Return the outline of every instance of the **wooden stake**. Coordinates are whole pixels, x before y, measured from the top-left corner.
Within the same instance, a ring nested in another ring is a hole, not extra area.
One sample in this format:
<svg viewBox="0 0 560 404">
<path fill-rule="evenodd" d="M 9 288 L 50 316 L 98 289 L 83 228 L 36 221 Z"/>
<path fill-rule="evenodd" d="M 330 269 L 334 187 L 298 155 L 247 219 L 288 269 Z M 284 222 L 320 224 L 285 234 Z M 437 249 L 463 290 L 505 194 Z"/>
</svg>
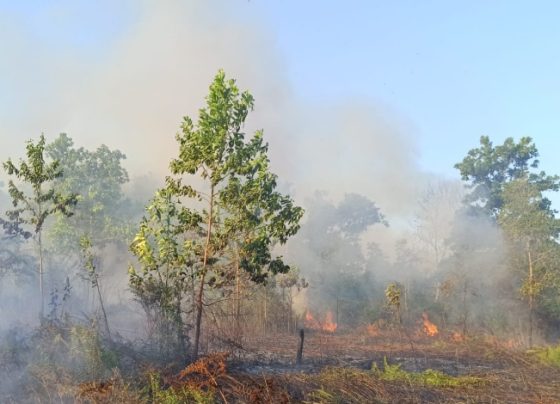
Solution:
<svg viewBox="0 0 560 404">
<path fill-rule="evenodd" d="M 299 347 L 298 348 L 296 360 L 296 364 L 297 366 L 301 366 L 302 362 L 303 351 L 304 335 L 304 329 L 302 328 L 299 333 L 300 335 Z"/>
</svg>

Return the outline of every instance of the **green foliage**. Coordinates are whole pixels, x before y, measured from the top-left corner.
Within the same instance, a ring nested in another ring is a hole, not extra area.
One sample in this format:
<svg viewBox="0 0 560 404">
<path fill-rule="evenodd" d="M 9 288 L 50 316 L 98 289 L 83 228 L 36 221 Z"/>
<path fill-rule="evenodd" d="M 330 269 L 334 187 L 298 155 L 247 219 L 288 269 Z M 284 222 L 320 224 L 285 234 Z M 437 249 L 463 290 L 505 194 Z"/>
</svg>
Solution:
<svg viewBox="0 0 560 404">
<path fill-rule="evenodd" d="M 94 380 L 100 380 L 110 376 L 114 368 L 118 366 L 119 359 L 118 354 L 107 347 L 102 340 L 95 324 L 89 325 L 72 323 L 66 318 L 63 322 L 47 323 L 38 329 L 31 339 L 29 352 L 30 356 L 29 361 L 31 374 L 36 375 L 47 373 L 52 380 L 60 380 L 64 378 L 70 378 L 76 383 Z"/>
<path fill-rule="evenodd" d="M 202 265 L 202 273 L 206 274 L 209 262 L 225 257 L 227 248 L 234 248 L 239 256 L 239 264 L 257 283 L 266 280 L 266 269 L 273 273 L 286 272 L 288 268 L 279 257 L 272 257 L 270 250 L 276 242 L 283 243 L 298 231 L 303 210 L 295 206 L 289 197 L 276 191 L 277 177 L 269 171 L 268 146 L 264 141 L 262 132 L 258 130 L 252 138 L 246 140 L 242 128 L 249 111 L 253 108 L 253 97 L 247 92 L 240 93 L 234 80 L 227 80 L 224 71 L 219 71 L 211 85 L 206 107 L 200 110 L 197 125 L 188 117 L 183 118 L 182 133 L 176 136 L 180 146 L 179 157 L 171 162 L 172 177 L 167 178 L 168 192 L 179 198 L 193 198 L 206 204 L 206 209 L 194 209 L 183 206 L 180 217 L 187 230 L 206 237 L 204 248 L 200 250 Z M 195 189 L 192 185 L 183 184 L 183 175 L 200 175 L 205 182 L 206 188 Z"/>
<path fill-rule="evenodd" d="M 529 353 L 533 354 L 544 364 L 552 366 L 559 367 L 560 369 L 560 345 L 552 346 L 540 348 L 529 351 Z"/>
<path fill-rule="evenodd" d="M 218 402 L 213 393 L 209 391 L 207 392 L 185 385 L 178 387 L 173 387 L 163 388 L 161 384 L 161 376 L 156 372 L 151 372 L 148 374 L 149 384 L 149 399 L 151 403 L 158 404 L 178 404 L 189 403 L 212 404 Z"/>
<path fill-rule="evenodd" d="M 148 272 L 159 273 L 167 268 L 167 264 L 160 270 L 162 262 L 155 259 L 152 252 L 157 244 L 158 255 L 165 260 L 166 245 L 173 252 L 178 248 L 172 244 L 176 238 L 183 238 L 182 243 L 188 248 L 189 258 L 193 257 L 193 261 L 188 267 L 192 276 L 198 278 L 198 288 L 195 299 L 196 310 L 194 356 L 197 356 L 202 316 L 205 284 L 219 289 L 230 279 L 232 270 L 242 269 L 248 273 L 253 281 L 260 283 L 265 281 L 269 272 L 273 274 L 287 272 L 289 268 L 280 257 L 274 257 L 270 251 L 276 243 L 283 243 L 298 231 L 303 210 L 293 204 L 291 198 L 276 191 L 277 177 L 269 171 L 268 148 L 260 131 L 247 140 L 242 129 L 246 118 L 254 103 L 253 97 L 247 92 L 240 92 L 233 79 L 226 79 L 224 71 L 219 71 L 210 86 L 205 108 L 200 109 L 197 123 L 185 116 L 181 127 L 182 131 L 176 137 L 179 144 L 179 156 L 170 162 L 171 176 L 166 178 L 166 189 L 160 192 L 166 197 L 169 208 L 174 210 L 174 233 L 167 239 L 155 233 L 151 243 L 147 237 L 147 228 L 143 224 L 131 248 Z M 151 220 L 163 222 L 154 226 L 165 228 L 168 224 L 156 215 Z M 135 271 L 131 271 L 131 283 L 138 281 Z M 200 178 L 197 187 L 192 185 L 193 176 Z"/>
<path fill-rule="evenodd" d="M 73 140 L 65 134 L 60 134 L 59 137 L 45 147 L 46 154 L 59 163 L 59 167 L 64 170 L 64 176 L 57 178 L 54 183 L 55 188 L 58 192 L 77 195 L 78 205 L 71 217 L 56 214 L 56 220 L 49 232 L 53 246 L 57 250 L 68 254 L 77 251 L 79 239 L 84 236 L 88 237 L 94 245 L 102 247 L 108 243 L 127 241 L 131 234 L 128 221 L 131 217 L 130 210 L 126 208 L 126 202 L 122 190 L 122 186 L 129 181 L 127 172 L 122 166 L 122 161 L 127 157 L 118 150 L 111 150 L 105 145 L 100 146 L 94 151 L 89 151 L 83 148 L 75 148 Z"/>
<path fill-rule="evenodd" d="M 0 218 L 0 278 L 10 275 L 16 277 L 16 279 L 25 279 L 29 277 L 34 273 L 32 269 L 37 265 L 33 257 L 25 248 L 25 240 L 31 236 L 31 233 L 26 231 L 19 227 Z"/>
<path fill-rule="evenodd" d="M 108 319 L 101 291 L 100 282 L 100 277 L 96 263 L 96 258 L 93 251 L 93 246 L 90 238 L 86 236 L 82 236 L 80 239 L 80 249 L 82 261 L 82 267 L 86 274 L 81 276 L 90 283 L 91 287 L 96 290 L 99 303 L 103 316 L 106 332 L 110 339 L 112 338 L 108 321 Z"/>
<path fill-rule="evenodd" d="M 547 300 L 555 295 L 542 293 L 547 289 L 559 290 L 555 281 L 560 276 L 560 268 L 558 264 L 560 256 L 560 247 L 556 240 L 560 231 L 560 221 L 555 216 L 554 211 L 547 207 L 541 192 L 536 184 L 530 183 L 527 179 L 523 178 L 511 182 L 505 186 L 503 194 L 504 204 L 498 217 L 498 221 L 504 231 L 510 247 L 510 260 L 521 295 L 527 298 L 531 312 L 536 302 L 544 309 L 552 305 Z M 529 331 L 530 344 L 532 339 L 532 322 Z"/>
<path fill-rule="evenodd" d="M 462 179 L 468 182 L 472 190 L 467 198 L 468 202 L 481 207 L 491 215 L 496 216 L 504 204 L 503 193 L 503 188 L 505 184 L 517 179 L 525 178 L 541 192 L 550 190 L 555 191 L 559 189 L 559 176 L 547 176 L 543 171 L 536 173 L 530 171 L 530 169 L 537 169 L 539 164 L 537 148 L 530 137 L 524 137 L 516 144 L 512 138 L 507 138 L 502 145 L 494 146 L 488 136 L 481 136 L 480 141 L 480 147 L 470 150 L 462 162 L 454 165 L 460 172 Z M 544 197 L 542 202 L 545 207 L 550 207 L 550 201 Z"/>
<path fill-rule="evenodd" d="M 103 377 L 108 375 L 109 371 L 118 366 L 118 355 L 114 352 L 103 347 L 100 340 L 98 331 L 96 327 L 92 327 L 79 325 L 75 325 L 70 329 L 69 338 L 69 350 L 74 363 L 80 364 L 74 368 L 80 373 L 81 377 L 86 380 L 98 380 Z"/>
<path fill-rule="evenodd" d="M 9 220 L 18 227 L 22 224 L 31 225 L 36 236 L 39 253 L 39 266 L 38 270 L 40 283 L 41 305 L 40 315 L 42 319 L 44 312 L 44 301 L 45 295 L 43 281 L 44 268 L 43 263 L 43 252 L 42 231 L 45 220 L 50 216 L 57 213 L 67 216 L 72 216 L 71 208 L 77 204 L 77 194 L 66 194 L 55 189 L 54 182 L 63 176 L 63 171 L 58 160 L 47 163 L 45 156 L 45 139 L 42 134 L 38 142 L 28 141 L 26 148 L 27 161 L 21 160 L 18 167 L 10 159 L 3 164 L 4 168 L 9 176 L 17 178 L 22 184 L 18 187 L 11 178 L 7 187 L 14 208 L 6 212 Z M 31 193 L 27 194 L 21 186 L 31 186 Z"/>
<path fill-rule="evenodd" d="M 483 379 L 472 376 L 458 376 L 456 377 L 447 375 L 439 371 L 428 369 L 420 373 L 410 372 L 401 369 L 399 365 L 391 365 L 387 363 L 387 359 L 384 357 L 383 370 L 380 370 L 375 363 L 372 366 L 372 370 L 375 376 L 383 380 L 392 381 L 406 381 L 407 383 L 433 387 L 450 387 L 473 386 L 479 385 L 483 383 Z"/>
<path fill-rule="evenodd" d="M 548 208 L 541 191 L 537 185 L 532 183 L 526 178 L 519 178 L 505 185 L 503 189 L 503 207 L 499 217 L 499 222 L 502 227 L 510 239 L 519 240 L 524 244 L 528 243 L 535 244 L 546 242 L 557 237 L 560 231 L 560 222 L 556 219 L 552 210 Z"/>
<path fill-rule="evenodd" d="M 334 394 L 330 393 L 322 388 L 320 389 L 314 390 L 314 391 L 310 393 L 308 398 L 314 403 L 339 403 L 343 402 L 341 397 L 335 396 Z"/>
<path fill-rule="evenodd" d="M 194 246 L 192 242 L 185 238 L 179 216 L 180 212 L 176 204 L 172 203 L 169 193 L 160 190 L 155 196 L 150 205 L 146 208 L 147 216 L 143 218 L 138 231 L 130 248 L 138 260 L 142 270 L 138 271 L 132 266 L 129 267 L 129 283 L 132 291 L 146 312 L 151 326 L 161 359 L 168 360 L 178 354 L 185 353 L 186 345 L 182 305 L 187 292 L 192 289 L 191 283 L 194 278 L 192 255 Z"/>
<path fill-rule="evenodd" d="M 76 204 L 77 198 L 75 194 L 58 192 L 53 186 L 53 182 L 64 174 L 58 160 L 47 163 L 45 156 L 45 139 L 42 134 L 38 142 L 28 141 L 26 148 L 27 161 L 21 160 L 18 167 L 10 159 L 3 163 L 4 168 L 9 176 L 13 176 L 25 184 L 31 186 L 32 194 L 28 195 L 10 179 L 8 186 L 8 191 L 13 203 L 14 209 L 7 211 L 8 218 L 13 222 L 18 224 L 22 223 L 33 225 L 35 234 L 40 232 L 47 217 L 58 212 L 68 216 L 72 214 L 70 208 Z"/>
<path fill-rule="evenodd" d="M 558 191 L 560 184 L 560 177 L 547 175 L 544 171 L 536 172 L 539 164 L 537 149 L 531 138 L 524 137 L 517 143 L 511 138 L 506 139 L 503 145 L 494 146 L 488 137 L 482 137 L 480 147 L 470 151 L 463 161 L 455 166 L 461 173 L 462 178 L 470 185 L 471 191 L 466 200 L 471 206 L 469 223 L 477 219 L 473 212 L 481 213 L 499 226 L 505 237 L 512 290 L 516 290 L 527 302 L 529 313 L 529 344 L 532 343 L 534 313 L 544 318 L 553 319 L 558 311 L 558 296 L 560 273 L 560 250 L 557 240 L 560 233 L 560 222 L 556 217 L 546 193 L 552 191 Z M 489 248 L 484 245 L 482 234 L 475 237 L 460 237 L 465 240 L 481 239 L 478 243 L 465 243 L 461 246 L 463 253 L 456 251 L 457 265 L 462 267 L 467 259 L 475 253 L 481 257 Z M 492 240 L 486 239 L 486 245 Z M 479 251 L 472 251 L 474 246 Z"/>
<path fill-rule="evenodd" d="M 385 290 L 386 303 L 391 309 L 396 317 L 397 322 L 401 323 L 402 319 L 401 318 L 401 301 L 404 290 L 402 285 L 397 282 L 394 282 L 389 284 Z"/>
<path fill-rule="evenodd" d="M 375 203 L 365 196 L 357 194 L 346 194 L 340 202 L 334 203 L 323 193 L 315 193 L 314 197 L 307 202 L 306 221 L 290 245 L 291 256 L 304 267 L 309 283 L 315 286 L 308 290 L 309 298 L 317 308 L 335 310 L 334 305 L 338 301 L 338 326 L 353 327 L 366 320 L 365 313 L 374 293 L 375 284 L 372 274 L 373 270 L 383 272 L 386 268 L 387 263 L 381 251 L 372 244 L 368 245 L 368 251 L 365 255 L 361 238 L 370 226 L 377 224 L 387 225 L 384 217 Z"/>
</svg>

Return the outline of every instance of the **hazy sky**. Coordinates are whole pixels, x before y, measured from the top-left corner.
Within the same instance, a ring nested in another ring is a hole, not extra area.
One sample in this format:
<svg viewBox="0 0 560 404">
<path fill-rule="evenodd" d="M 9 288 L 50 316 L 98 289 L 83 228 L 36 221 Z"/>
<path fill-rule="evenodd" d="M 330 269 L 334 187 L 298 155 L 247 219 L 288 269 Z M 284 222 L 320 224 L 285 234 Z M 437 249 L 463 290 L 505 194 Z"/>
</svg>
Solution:
<svg viewBox="0 0 560 404">
<path fill-rule="evenodd" d="M 560 6 L 557 2 L 499 1 L 358 1 L 312 0 L 74 1 L 0 1 L 0 159 L 23 151 L 23 141 L 44 132 L 50 137 L 66 130 L 79 144 L 91 147 L 102 142 L 128 153 L 134 170 L 158 171 L 175 151 L 174 136 L 183 115 L 195 113 L 216 70 L 222 67 L 255 95 L 257 104 L 254 126 L 264 128 L 270 142 L 273 162 L 290 183 L 316 183 L 318 188 L 373 189 L 371 196 L 384 207 L 407 198 L 407 188 L 419 172 L 459 178 L 453 167 L 485 133 L 498 143 L 506 137 L 533 136 L 541 153 L 542 168 L 552 173 L 560 173 L 557 155 L 560 145 L 560 26 L 557 22 Z M 389 188 L 397 194 L 384 201 Z"/>
</svg>

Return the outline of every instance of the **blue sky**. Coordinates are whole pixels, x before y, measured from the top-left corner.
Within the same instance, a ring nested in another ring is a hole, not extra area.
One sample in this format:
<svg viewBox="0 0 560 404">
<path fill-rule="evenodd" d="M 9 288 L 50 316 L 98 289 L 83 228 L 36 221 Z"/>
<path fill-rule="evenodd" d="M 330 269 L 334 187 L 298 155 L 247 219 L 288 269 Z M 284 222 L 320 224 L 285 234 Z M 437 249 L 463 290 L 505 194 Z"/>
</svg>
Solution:
<svg viewBox="0 0 560 404">
<path fill-rule="evenodd" d="M 477 143 L 480 135 L 488 135 L 497 143 L 508 137 L 532 136 L 541 152 L 542 168 L 552 173 L 560 173 L 556 155 L 560 147 L 560 26 L 557 22 L 560 6 L 555 2 L 491 1 L 367 1 L 227 0 L 229 1 L 188 2 L 191 12 L 205 14 L 201 19 L 210 33 L 225 18 L 240 26 L 251 26 L 255 36 L 263 35 L 282 65 L 281 72 L 298 101 L 332 106 L 348 100 L 363 100 L 381 106 L 406 127 L 416 145 L 420 168 L 450 177 L 459 177 L 453 167 Z M 114 57 L 115 46 L 131 33 L 142 18 L 150 18 L 150 1 L 0 1 L 0 24 L 17 26 L 0 40 L 0 48 L 13 40 L 25 39 L 26 53 L 34 53 L 37 45 L 48 50 L 61 66 L 78 62 L 86 65 L 102 65 L 105 58 Z M 18 81 L 5 74 L 0 80 L 0 107 L 14 116 L 25 117 L 27 99 L 19 99 Z M 52 74 L 43 72 L 37 79 L 37 98 L 47 103 L 52 95 L 48 84 Z M 215 21 L 211 16 L 214 12 L 222 16 Z M 18 71 L 17 60 L 13 60 L 14 70 Z"/>
<path fill-rule="evenodd" d="M 560 26 L 557 18 L 560 11 L 558 2 L 492 1 L 466 1 L 460 2 L 438 1 L 297 1 L 255 2 L 277 34 L 276 38 L 288 60 L 290 79 L 304 98 L 329 100 L 356 96 L 374 99 L 395 109 L 418 130 L 422 166 L 440 172 L 448 170 L 476 144 L 480 135 L 487 134 L 497 142 L 507 137 L 533 136 L 541 152 L 543 166 L 554 172 L 560 172 L 556 156 L 560 143 Z"/>
</svg>

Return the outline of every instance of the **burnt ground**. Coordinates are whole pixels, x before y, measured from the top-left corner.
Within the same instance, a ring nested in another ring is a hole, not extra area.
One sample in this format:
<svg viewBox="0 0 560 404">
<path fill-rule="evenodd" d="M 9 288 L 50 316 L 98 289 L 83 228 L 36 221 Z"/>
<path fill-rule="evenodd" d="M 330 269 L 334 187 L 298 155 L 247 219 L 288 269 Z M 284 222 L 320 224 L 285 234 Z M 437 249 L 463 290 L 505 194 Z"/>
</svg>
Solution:
<svg viewBox="0 0 560 404">
<path fill-rule="evenodd" d="M 543 364 L 520 348 L 511 347 L 511 343 L 489 336 L 469 337 L 456 341 L 449 335 L 430 337 L 418 334 L 412 335 L 396 332 L 389 332 L 373 337 L 359 331 L 343 334 L 310 331 L 306 333 L 302 366 L 296 366 L 295 361 L 298 337 L 293 335 L 280 335 L 246 338 L 242 345 L 230 350 L 228 365 L 228 376 L 249 386 L 265 385 L 262 394 L 246 398 L 237 396 L 233 402 L 400 402 L 422 403 L 428 402 L 547 403 L 560 403 L 560 369 Z M 405 380 L 381 380 L 370 371 L 374 365 L 382 369 L 385 360 L 390 364 L 397 364 L 407 372 L 420 372 L 430 369 L 452 376 L 474 376 L 481 382 L 450 387 L 437 387 L 415 383 Z M 224 384 L 224 393 L 229 389 Z"/>
<path fill-rule="evenodd" d="M 445 335 L 429 337 L 420 332 L 410 333 L 386 330 L 373 336 L 364 329 L 344 333 L 306 332 L 302 366 L 296 366 L 295 359 L 299 338 L 294 335 L 276 335 L 245 337 L 240 344 L 217 337 L 208 339 L 214 343 L 206 348 L 210 353 L 180 371 L 180 367 L 158 368 L 138 362 L 131 373 L 117 374 L 106 380 L 77 383 L 71 378 L 53 378 L 53 372 L 49 368 L 39 381 L 40 392 L 22 388 L 22 395 L 0 396 L 1 403 L 37 402 L 82 403 L 119 403 L 134 404 L 195 402 L 206 394 L 214 398 L 207 402 L 230 403 L 496 403 L 560 403 L 560 368 L 544 365 L 522 348 L 490 336 L 480 335 L 467 338 Z M 459 383 L 437 384 L 413 377 L 429 369 L 437 371 L 444 375 L 459 377 Z M 372 368 L 384 369 L 384 361 L 406 371 L 405 377 L 389 378 Z M 161 395 L 156 398 L 148 374 L 158 374 Z M 188 400 L 173 398 L 173 391 L 186 391 L 193 392 Z M 0 371 L 6 364 L 0 363 Z M 7 370 L 7 376 L 15 372 Z"/>
</svg>

